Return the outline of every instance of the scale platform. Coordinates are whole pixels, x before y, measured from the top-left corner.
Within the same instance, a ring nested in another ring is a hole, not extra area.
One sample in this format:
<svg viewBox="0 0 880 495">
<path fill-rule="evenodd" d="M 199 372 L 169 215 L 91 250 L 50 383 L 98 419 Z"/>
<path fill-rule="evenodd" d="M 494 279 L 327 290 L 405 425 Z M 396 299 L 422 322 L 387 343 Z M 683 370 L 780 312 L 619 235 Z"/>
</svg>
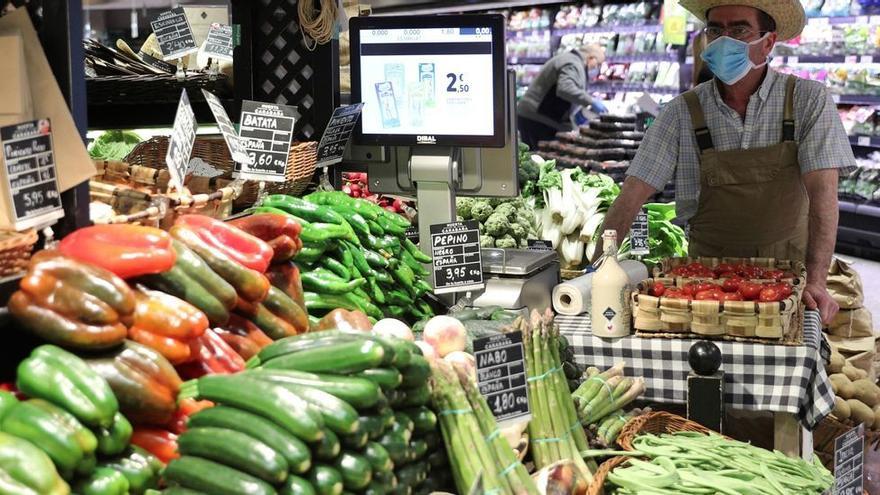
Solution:
<svg viewBox="0 0 880 495">
<path fill-rule="evenodd" d="M 533 251 L 527 250 L 486 248 L 481 251 L 485 288 L 470 304 L 475 307 L 499 306 L 508 310 L 543 310 L 552 306 L 551 296 L 553 288 L 560 283 L 560 265 L 556 251 Z"/>
</svg>

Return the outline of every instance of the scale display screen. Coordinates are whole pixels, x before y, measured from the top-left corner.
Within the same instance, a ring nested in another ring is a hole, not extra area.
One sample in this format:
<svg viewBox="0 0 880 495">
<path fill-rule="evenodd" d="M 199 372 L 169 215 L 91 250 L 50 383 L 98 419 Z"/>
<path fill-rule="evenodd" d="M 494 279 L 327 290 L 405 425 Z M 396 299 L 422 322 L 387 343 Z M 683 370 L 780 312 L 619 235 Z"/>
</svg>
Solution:
<svg viewBox="0 0 880 495">
<path fill-rule="evenodd" d="M 354 138 L 362 144 L 405 145 L 433 144 L 455 146 L 504 146 L 504 32 L 503 17 L 496 15 L 354 18 L 351 22 L 352 72 L 352 102 L 364 102 L 360 124 Z"/>
</svg>

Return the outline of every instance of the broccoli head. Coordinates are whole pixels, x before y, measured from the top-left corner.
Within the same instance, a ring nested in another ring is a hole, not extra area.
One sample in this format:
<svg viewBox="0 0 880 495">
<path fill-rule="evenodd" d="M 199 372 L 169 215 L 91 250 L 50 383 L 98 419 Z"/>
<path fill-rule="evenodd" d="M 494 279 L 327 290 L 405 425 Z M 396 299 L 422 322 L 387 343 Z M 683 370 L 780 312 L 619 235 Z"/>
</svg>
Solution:
<svg viewBox="0 0 880 495">
<path fill-rule="evenodd" d="M 523 249 L 527 249 L 528 247 L 528 242 L 527 238 L 521 238 L 519 241 L 519 248 Z"/>
<path fill-rule="evenodd" d="M 509 234 L 496 239 L 495 244 L 496 248 L 505 248 L 514 249 L 518 247 L 518 241 Z"/>
<path fill-rule="evenodd" d="M 492 235 L 481 235 L 480 239 L 480 243 L 481 247 L 486 248 L 491 248 L 495 247 L 495 239 Z"/>
<path fill-rule="evenodd" d="M 485 222 L 486 233 L 497 238 L 502 236 L 508 233 L 511 226 L 505 215 L 498 213 L 493 213 Z"/>
<path fill-rule="evenodd" d="M 485 200 L 476 200 L 472 206 L 471 210 L 471 214 L 472 218 L 477 220 L 480 222 L 485 222 L 493 212 L 492 206 Z"/>
<path fill-rule="evenodd" d="M 473 198 L 465 197 L 460 198 L 456 198 L 456 205 L 457 215 L 467 220 L 471 219 L 472 215 L 471 211 L 475 201 Z"/>
<path fill-rule="evenodd" d="M 518 223 L 510 223 L 510 233 L 514 238 L 518 239 L 522 239 L 527 238 L 528 230 Z"/>
<path fill-rule="evenodd" d="M 515 222 L 517 219 L 518 210 L 515 206 L 509 203 L 503 203 L 496 207 L 493 214 L 503 215 L 507 218 L 509 222 Z"/>
</svg>

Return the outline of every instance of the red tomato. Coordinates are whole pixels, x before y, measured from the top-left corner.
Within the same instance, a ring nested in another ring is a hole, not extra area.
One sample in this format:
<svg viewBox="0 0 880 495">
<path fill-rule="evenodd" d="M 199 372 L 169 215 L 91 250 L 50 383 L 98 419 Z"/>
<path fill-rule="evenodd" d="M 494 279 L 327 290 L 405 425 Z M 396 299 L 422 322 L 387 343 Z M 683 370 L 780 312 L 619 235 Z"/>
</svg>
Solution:
<svg viewBox="0 0 880 495">
<path fill-rule="evenodd" d="M 735 266 L 727 263 L 721 263 L 714 268 L 715 273 L 719 274 L 719 275 L 726 272 L 733 272 L 737 269 L 736 268 Z"/>
<path fill-rule="evenodd" d="M 722 294 L 721 301 L 743 301 L 743 297 L 737 292 L 726 292 Z"/>
<path fill-rule="evenodd" d="M 791 285 L 787 283 L 783 282 L 775 282 L 771 283 L 765 283 L 763 286 L 773 288 L 778 290 L 780 294 L 780 300 L 786 298 L 792 294 L 793 290 Z"/>
<path fill-rule="evenodd" d="M 726 279 L 738 277 L 737 273 L 734 271 L 726 271 L 724 272 L 718 273 L 718 277 L 716 278 L 722 278 Z"/>
<path fill-rule="evenodd" d="M 718 286 L 712 283 L 706 282 L 699 282 L 697 283 L 693 283 L 693 290 L 694 294 L 701 292 L 710 290 L 714 290 L 718 288 Z"/>
<path fill-rule="evenodd" d="M 663 297 L 670 299 L 680 299 L 691 300 L 691 295 L 685 293 L 681 290 L 677 288 L 668 288 L 665 293 Z"/>
<path fill-rule="evenodd" d="M 650 293 L 655 296 L 659 297 L 663 296 L 666 291 L 666 286 L 661 282 L 655 282 L 651 288 Z"/>
<path fill-rule="evenodd" d="M 700 270 L 708 268 L 703 264 L 699 262 L 693 262 L 689 264 L 688 263 L 687 267 L 693 270 Z"/>
<path fill-rule="evenodd" d="M 754 300 L 758 298 L 761 291 L 763 287 L 756 283 L 743 281 L 739 286 L 738 291 L 742 297 L 746 300 Z"/>
<path fill-rule="evenodd" d="M 780 280 L 784 277 L 784 272 L 781 270 L 769 270 L 764 272 L 763 277 L 767 279 Z"/>
<path fill-rule="evenodd" d="M 723 291 L 727 293 L 736 293 L 740 285 L 744 281 L 740 278 L 735 276 L 730 278 L 726 279 L 721 286 Z"/>
<path fill-rule="evenodd" d="M 710 289 L 708 290 L 704 290 L 696 293 L 694 300 L 718 300 L 721 298 L 723 293 L 717 289 Z"/>
<path fill-rule="evenodd" d="M 769 287 L 765 287 L 761 289 L 758 300 L 761 302 L 772 302 L 779 301 L 782 299 L 780 290 L 774 286 Z"/>
<path fill-rule="evenodd" d="M 670 275 L 679 276 L 689 276 L 690 272 L 690 270 L 685 266 L 679 266 L 670 270 L 669 273 Z"/>
</svg>

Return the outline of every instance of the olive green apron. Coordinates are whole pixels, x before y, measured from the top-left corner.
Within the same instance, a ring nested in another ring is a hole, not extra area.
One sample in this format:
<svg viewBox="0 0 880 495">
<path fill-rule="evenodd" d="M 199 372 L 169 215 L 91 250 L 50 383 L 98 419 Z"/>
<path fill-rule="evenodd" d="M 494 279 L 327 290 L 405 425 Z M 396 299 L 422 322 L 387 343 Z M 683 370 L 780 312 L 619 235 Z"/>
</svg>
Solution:
<svg viewBox="0 0 880 495">
<path fill-rule="evenodd" d="M 771 257 L 779 259 L 805 260 L 807 247 L 809 201 L 801 178 L 797 145 L 794 139 L 793 97 L 795 77 L 787 78 L 781 143 L 761 148 L 716 151 L 698 97 L 692 90 L 684 93 L 700 152 L 700 191 L 697 212 L 689 221 L 689 255 L 694 256 L 725 257 Z"/>
</svg>

